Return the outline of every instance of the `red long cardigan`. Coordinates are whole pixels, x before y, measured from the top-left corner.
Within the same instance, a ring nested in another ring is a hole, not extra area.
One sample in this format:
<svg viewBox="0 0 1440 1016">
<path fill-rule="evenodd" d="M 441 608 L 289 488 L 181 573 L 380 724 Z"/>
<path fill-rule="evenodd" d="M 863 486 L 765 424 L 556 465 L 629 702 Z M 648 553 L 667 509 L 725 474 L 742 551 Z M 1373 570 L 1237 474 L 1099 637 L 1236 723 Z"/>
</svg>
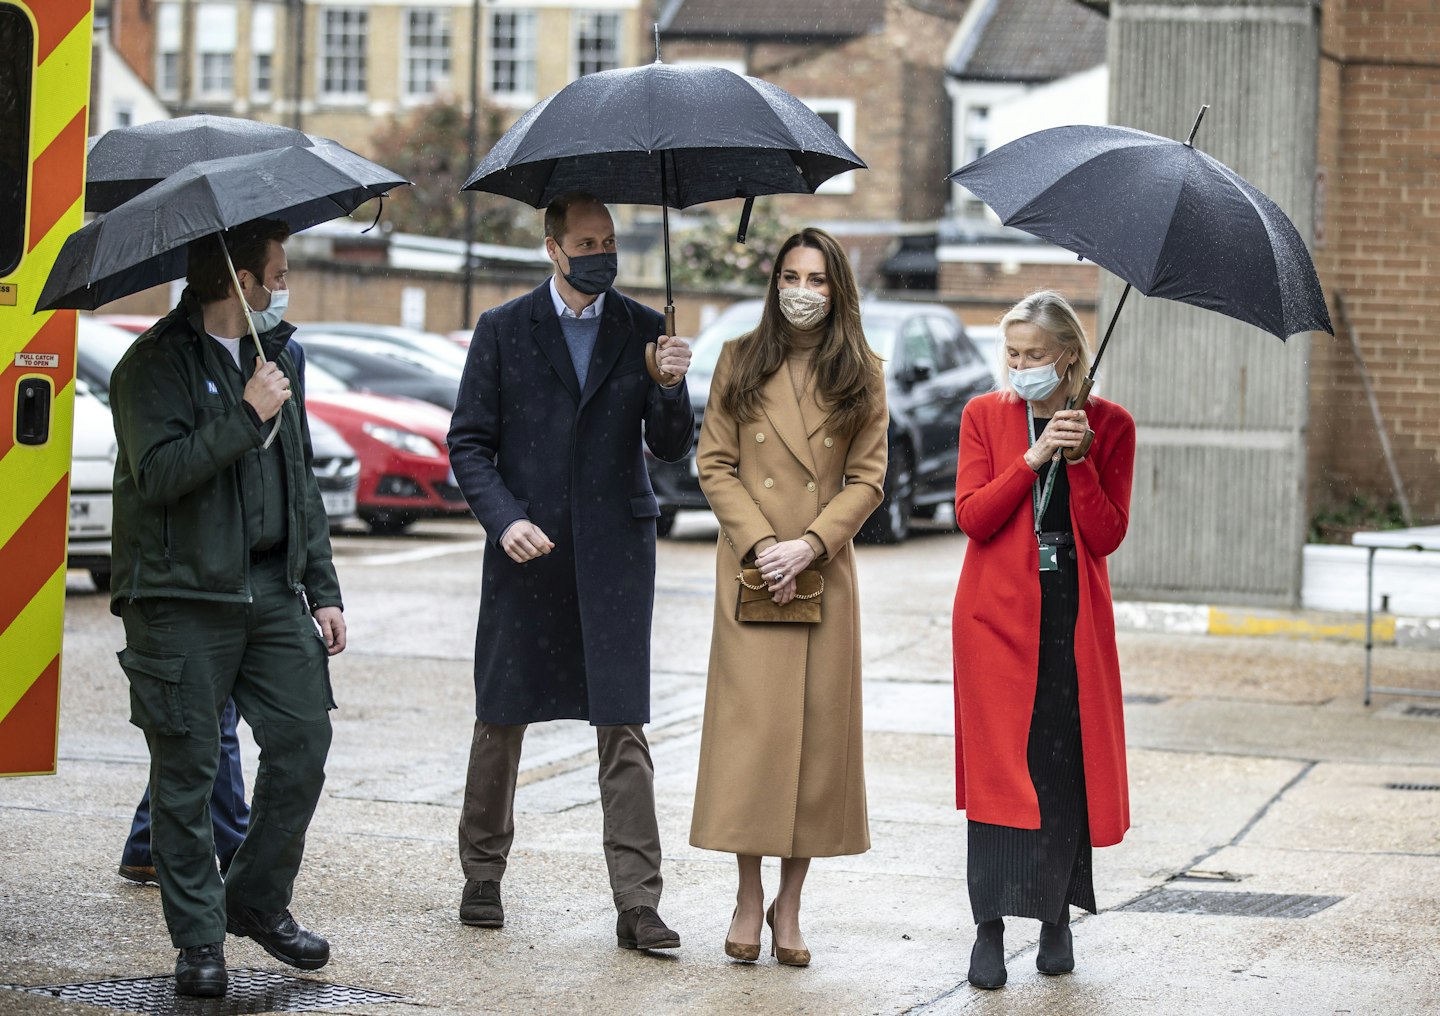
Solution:
<svg viewBox="0 0 1440 1016">
<path fill-rule="evenodd" d="M 953 654 L 956 716 L 957 806 L 975 821 L 1028 829 L 1039 828 L 1039 809 L 1027 762 L 1027 740 L 1037 681 L 1040 593 L 1031 491 L 1036 475 L 1022 458 L 1029 446 L 1025 403 L 994 392 L 969 402 L 961 426 L 956 502 L 956 521 L 969 538 L 953 611 Z M 1106 560 L 1126 535 L 1135 449 L 1134 419 L 1120 405 L 1092 397 L 1085 408 L 1095 439 L 1085 460 L 1068 466 L 1070 509 L 1079 574 L 1079 606 L 1074 639 L 1091 844 L 1102 847 L 1120 842 L 1130 823 L 1121 688 Z"/>
</svg>

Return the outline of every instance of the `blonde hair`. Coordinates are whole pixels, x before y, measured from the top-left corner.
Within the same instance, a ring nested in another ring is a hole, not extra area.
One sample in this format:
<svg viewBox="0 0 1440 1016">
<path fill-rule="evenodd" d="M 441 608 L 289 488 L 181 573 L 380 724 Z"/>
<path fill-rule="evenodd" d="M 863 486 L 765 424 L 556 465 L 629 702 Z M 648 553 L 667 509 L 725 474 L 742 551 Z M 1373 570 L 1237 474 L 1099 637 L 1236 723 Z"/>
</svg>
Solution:
<svg viewBox="0 0 1440 1016">
<path fill-rule="evenodd" d="M 1003 379 L 998 388 L 1009 400 L 1017 401 L 1021 398 L 1010 385 L 1006 350 L 1008 326 L 1015 323 L 1026 323 L 1036 326 L 1050 335 L 1061 349 L 1061 355 L 1072 353 L 1075 357 L 1062 377 L 1062 386 L 1068 398 L 1077 397 L 1091 363 L 1091 350 L 1086 334 L 1073 308 L 1059 292 L 1044 290 L 1029 294 L 1006 312 L 999 322 L 1000 340 L 996 345 Z"/>
</svg>

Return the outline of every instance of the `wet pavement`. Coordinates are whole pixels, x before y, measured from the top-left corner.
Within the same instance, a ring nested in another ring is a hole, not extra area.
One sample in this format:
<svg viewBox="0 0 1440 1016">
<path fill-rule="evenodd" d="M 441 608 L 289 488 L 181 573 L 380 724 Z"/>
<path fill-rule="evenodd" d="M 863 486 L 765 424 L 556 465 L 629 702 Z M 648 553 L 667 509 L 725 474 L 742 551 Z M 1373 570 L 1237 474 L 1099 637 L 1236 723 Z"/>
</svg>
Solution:
<svg viewBox="0 0 1440 1016">
<path fill-rule="evenodd" d="M 808 969 L 731 964 L 721 951 L 734 891 L 734 861 L 687 845 L 713 597 L 713 519 L 682 514 L 674 539 L 660 541 L 651 729 L 667 886 L 661 911 L 685 943 L 671 956 L 619 951 L 602 854 L 593 731 L 574 722 L 532 726 L 522 761 L 515 846 L 504 888 L 508 925 L 498 932 L 460 926 L 456 830 L 473 710 L 470 670 L 482 543 L 474 524 L 431 523 L 398 540 L 347 534 L 336 542 L 353 647 L 333 663 L 338 710 L 327 782 L 296 891 L 295 916 L 331 938 L 333 962 L 313 975 L 288 970 L 247 940 L 227 940 L 229 967 L 254 971 L 228 1003 L 186 1005 L 184 1012 L 269 1011 L 286 1002 L 344 1013 L 1160 1013 L 1433 1013 L 1440 1003 L 1440 700 L 1381 697 L 1362 707 L 1363 647 L 1350 640 L 1122 631 L 1133 826 L 1123 845 L 1095 852 L 1098 913 L 1074 921 L 1077 972 L 1057 978 L 1035 972 L 1035 922 L 1008 922 L 1009 986 L 985 993 L 963 983 L 973 933 L 964 881 L 964 816 L 954 810 L 949 614 L 965 540 L 935 525 L 898 547 L 859 550 L 864 629 L 866 758 L 873 850 L 813 863 L 801 921 L 815 959 Z M 114 869 L 147 770 L 143 738 L 126 722 L 128 694 L 113 655 L 122 642 L 119 622 L 76 572 L 67 606 L 59 776 L 0 781 L 0 985 L 37 986 L 165 976 L 174 968 L 155 891 L 124 883 Z M 1376 683 L 1440 689 L 1440 652 L 1382 646 L 1374 654 Z M 0 1012 L 100 1014 L 115 1009 L 0 987 Z M 392 994 L 402 1001 L 344 993 L 318 984 Z M 255 748 L 241 727 L 251 775 Z"/>
</svg>

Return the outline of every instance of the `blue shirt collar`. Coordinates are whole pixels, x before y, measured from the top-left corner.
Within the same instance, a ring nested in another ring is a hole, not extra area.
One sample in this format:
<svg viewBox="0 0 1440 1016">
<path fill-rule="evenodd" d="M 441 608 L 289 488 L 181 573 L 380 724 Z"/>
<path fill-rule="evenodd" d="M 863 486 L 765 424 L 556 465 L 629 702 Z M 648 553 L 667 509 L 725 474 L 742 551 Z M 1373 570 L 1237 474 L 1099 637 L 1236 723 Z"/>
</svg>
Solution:
<svg viewBox="0 0 1440 1016">
<path fill-rule="evenodd" d="M 558 291 L 556 276 L 552 275 L 550 279 L 550 293 L 557 316 L 561 318 L 569 318 L 582 320 L 599 317 L 603 311 L 606 294 L 602 292 L 594 301 L 577 315 L 565 302 Z"/>
</svg>

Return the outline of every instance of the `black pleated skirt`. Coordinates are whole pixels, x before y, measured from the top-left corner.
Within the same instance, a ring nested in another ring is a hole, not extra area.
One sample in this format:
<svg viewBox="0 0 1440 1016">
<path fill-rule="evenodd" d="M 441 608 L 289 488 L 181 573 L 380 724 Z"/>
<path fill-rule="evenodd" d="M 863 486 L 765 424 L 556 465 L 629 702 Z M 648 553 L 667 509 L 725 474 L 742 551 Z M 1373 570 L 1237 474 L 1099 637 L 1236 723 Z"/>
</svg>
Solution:
<svg viewBox="0 0 1440 1016">
<path fill-rule="evenodd" d="M 1028 739 L 1027 760 L 1040 809 L 1040 829 L 1030 830 L 969 821 L 967 881 L 975 923 L 1010 915 L 1055 923 L 1061 919 L 1068 904 L 1096 913 L 1085 789 L 1077 679 L 1074 657 L 1074 632 L 1079 603 L 1078 574 L 1073 545 L 1059 547 L 1059 570 L 1040 573 L 1041 611 L 1037 688 Z M 1061 522 L 1068 531 L 1068 489 L 1061 474 L 1043 523 Z"/>
</svg>

